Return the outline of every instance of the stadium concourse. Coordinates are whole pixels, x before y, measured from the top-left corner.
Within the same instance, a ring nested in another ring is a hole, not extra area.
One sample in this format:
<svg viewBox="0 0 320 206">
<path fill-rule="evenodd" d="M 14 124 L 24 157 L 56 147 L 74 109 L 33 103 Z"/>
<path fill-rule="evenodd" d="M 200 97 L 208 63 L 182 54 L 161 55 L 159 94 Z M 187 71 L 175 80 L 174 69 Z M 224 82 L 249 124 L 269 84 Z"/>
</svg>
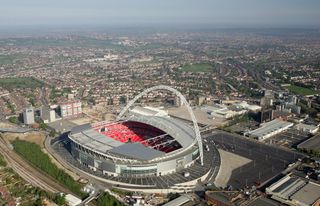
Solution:
<svg viewBox="0 0 320 206">
<path fill-rule="evenodd" d="M 81 125 L 73 128 L 69 134 L 62 140 L 51 142 L 54 149 L 67 162 L 87 173 L 92 175 L 103 181 L 116 185 L 117 187 L 129 190 L 138 190 L 148 192 L 182 192 L 189 191 L 195 188 L 199 182 L 206 183 L 214 180 L 219 170 L 220 164 L 220 155 L 214 145 L 203 147 L 199 129 L 195 118 L 193 118 L 193 128 L 189 125 L 162 112 L 155 108 L 144 108 L 129 110 L 135 101 L 148 92 L 156 90 L 167 90 L 176 94 L 188 108 L 191 117 L 194 117 L 192 110 L 185 99 L 180 92 L 170 87 L 164 86 L 157 86 L 148 89 L 133 99 L 124 109 L 119 115 L 118 120 L 114 122 L 103 122 Z M 127 115 L 123 115 L 128 111 Z"/>
</svg>

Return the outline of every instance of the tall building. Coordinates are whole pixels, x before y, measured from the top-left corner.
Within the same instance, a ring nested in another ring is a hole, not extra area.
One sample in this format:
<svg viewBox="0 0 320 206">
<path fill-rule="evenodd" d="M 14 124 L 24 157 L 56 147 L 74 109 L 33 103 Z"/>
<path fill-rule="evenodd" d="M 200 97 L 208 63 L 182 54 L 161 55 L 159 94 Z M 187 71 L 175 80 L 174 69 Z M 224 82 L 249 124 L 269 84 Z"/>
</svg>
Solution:
<svg viewBox="0 0 320 206">
<path fill-rule="evenodd" d="M 204 104 L 205 101 L 205 97 L 201 96 L 198 96 L 197 99 L 197 105 L 200 106 L 203 104 Z"/>
<path fill-rule="evenodd" d="M 60 118 L 56 118 L 56 114 L 55 110 L 47 107 L 42 107 L 40 111 L 40 114 L 41 118 L 44 122 L 45 123 L 50 123 L 55 121 L 59 119 Z"/>
<path fill-rule="evenodd" d="M 273 120 L 274 116 L 273 118 L 273 111 L 270 107 L 270 109 L 265 109 L 261 110 L 260 115 L 260 123 L 266 122 L 270 122 L 269 121 Z"/>
<path fill-rule="evenodd" d="M 271 90 L 264 89 L 266 90 L 263 90 L 264 97 L 266 97 L 273 98 L 274 96 L 273 91 Z"/>
<path fill-rule="evenodd" d="M 82 113 L 82 106 L 81 101 L 77 100 L 73 100 L 75 101 L 71 101 L 60 104 L 60 110 L 62 119 L 63 118 L 72 118 L 80 116 Z"/>
<path fill-rule="evenodd" d="M 298 101 L 297 96 L 293 95 L 289 95 L 288 98 L 288 102 L 287 100 L 288 104 L 295 104 L 293 105 L 297 104 Z"/>
<path fill-rule="evenodd" d="M 273 106 L 273 98 L 272 98 L 265 96 L 261 98 L 260 101 L 260 106 L 264 108 L 267 108 Z"/>
<path fill-rule="evenodd" d="M 24 109 L 23 112 L 23 120 L 24 124 L 33 124 L 35 123 L 34 114 L 34 110 L 32 106 L 29 107 Z"/>
</svg>

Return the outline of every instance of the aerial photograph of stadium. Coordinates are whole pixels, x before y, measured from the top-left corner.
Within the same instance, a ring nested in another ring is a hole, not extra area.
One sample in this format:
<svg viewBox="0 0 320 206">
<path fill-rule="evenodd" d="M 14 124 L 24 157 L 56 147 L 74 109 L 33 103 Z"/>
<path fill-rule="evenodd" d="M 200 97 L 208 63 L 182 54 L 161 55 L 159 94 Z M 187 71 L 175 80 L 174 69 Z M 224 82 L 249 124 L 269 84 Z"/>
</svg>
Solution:
<svg viewBox="0 0 320 206">
<path fill-rule="evenodd" d="M 0 0 L 0 206 L 286 206 L 320 206 L 320 0 L 200 0 L 67 0 Z"/>
<path fill-rule="evenodd" d="M 70 155 L 76 161 L 79 168 L 99 177 L 104 178 L 105 181 L 127 189 L 158 192 L 182 192 L 191 191 L 196 185 L 198 181 L 207 181 L 214 177 L 219 170 L 219 152 L 213 147 L 211 151 L 207 148 L 204 154 L 200 133 L 196 120 L 194 119 L 195 130 L 190 126 L 184 122 L 169 117 L 167 113 L 159 109 L 147 107 L 135 107 L 126 117 L 122 117 L 123 112 L 119 114 L 119 120 L 112 122 L 99 122 L 92 124 L 86 124 L 74 127 L 69 134 L 67 139 Z M 168 89 L 176 92 L 181 95 L 178 91 L 166 86 L 158 86 L 151 89 Z M 124 111 L 130 108 L 128 104 Z M 184 103 L 188 104 L 183 96 Z"/>
</svg>

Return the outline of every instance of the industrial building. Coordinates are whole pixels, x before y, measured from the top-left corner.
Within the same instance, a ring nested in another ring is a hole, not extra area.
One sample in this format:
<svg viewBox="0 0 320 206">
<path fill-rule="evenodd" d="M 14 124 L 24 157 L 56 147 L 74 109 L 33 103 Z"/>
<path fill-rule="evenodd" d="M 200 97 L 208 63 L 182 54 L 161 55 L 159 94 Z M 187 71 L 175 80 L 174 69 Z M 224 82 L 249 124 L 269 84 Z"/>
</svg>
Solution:
<svg viewBox="0 0 320 206">
<path fill-rule="evenodd" d="M 312 134 L 314 134 L 318 131 L 319 127 L 314 125 L 309 125 L 301 123 L 298 124 L 293 127 L 296 129 L 296 130 Z"/>
<path fill-rule="evenodd" d="M 271 196 L 271 198 L 285 204 L 295 206 L 314 206 L 319 205 L 320 197 L 320 185 L 316 183 L 297 177 L 286 175 L 278 181 L 266 188 L 266 193 Z"/>
<path fill-rule="evenodd" d="M 82 200 L 71 194 L 67 194 L 66 196 L 65 194 L 65 198 L 67 205 L 72 206 L 77 206 L 81 204 L 82 202 Z"/>
<path fill-rule="evenodd" d="M 315 151 L 320 149 L 320 135 L 318 134 L 316 134 L 316 135 L 308 139 L 301 143 L 297 146 L 298 149 L 315 150 Z"/>
<path fill-rule="evenodd" d="M 278 119 L 276 119 L 269 122 L 261 124 L 261 125 L 259 128 L 245 133 L 245 135 L 251 137 L 260 141 L 264 140 L 282 132 L 293 126 L 293 123 L 285 121 Z"/>
<path fill-rule="evenodd" d="M 210 191 L 206 191 L 205 194 L 205 198 L 206 202 L 208 205 L 217 206 L 235 206 L 235 204 L 231 202 L 232 197 L 231 193 L 220 192 Z"/>
</svg>

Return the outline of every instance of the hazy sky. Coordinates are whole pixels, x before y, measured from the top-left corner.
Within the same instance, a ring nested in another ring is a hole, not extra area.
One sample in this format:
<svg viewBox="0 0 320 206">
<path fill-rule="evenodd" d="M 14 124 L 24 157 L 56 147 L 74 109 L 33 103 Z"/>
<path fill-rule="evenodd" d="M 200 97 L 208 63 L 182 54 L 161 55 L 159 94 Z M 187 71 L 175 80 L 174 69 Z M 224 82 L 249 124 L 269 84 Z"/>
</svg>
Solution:
<svg viewBox="0 0 320 206">
<path fill-rule="evenodd" d="M 125 24 L 129 25 L 142 24 L 206 24 L 219 25 L 276 26 L 320 26 L 320 0 L 0 0 L 0 25 L 31 25 L 46 24 L 50 25 L 61 24 L 81 24 L 85 25 L 92 24 L 103 24 L 108 25 Z"/>
</svg>

